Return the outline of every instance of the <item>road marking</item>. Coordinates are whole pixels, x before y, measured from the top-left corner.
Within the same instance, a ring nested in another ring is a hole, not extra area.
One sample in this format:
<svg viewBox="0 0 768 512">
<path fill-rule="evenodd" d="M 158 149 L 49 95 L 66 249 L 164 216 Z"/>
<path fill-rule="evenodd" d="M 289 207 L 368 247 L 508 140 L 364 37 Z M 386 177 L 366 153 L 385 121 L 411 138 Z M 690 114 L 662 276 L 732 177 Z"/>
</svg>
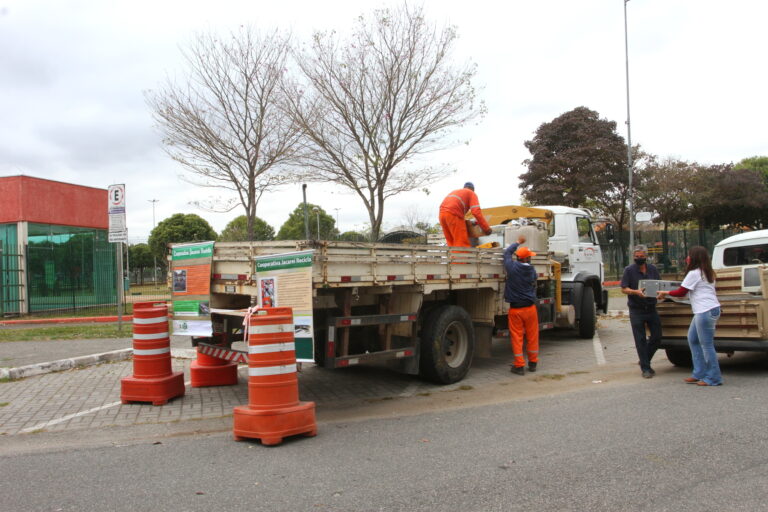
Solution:
<svg viewBox="0 0 768 512">
<path fill-rule="evenodd" d="M 90 409 L 88 410 L 63 416 L 59 418 L 40 423 L 36 425 L 21 430 L 20 433 L 27 433 L 40 430 L 55 425 L 62 423 L 74 418 L 84 416 L 89 414 L 121 405 L 123 401 L 117 401 Z M 191 380 L 184 383 L 185 387 L 191 385 Z"/>
<path fill-rule="evenodd" d="M 601 366 L 606 364 L 606 361 L 603 348 L 598 334 L 596 331 L 593 340 L 593 347 L 597 363 L 597 364 Z"/>
</svg>

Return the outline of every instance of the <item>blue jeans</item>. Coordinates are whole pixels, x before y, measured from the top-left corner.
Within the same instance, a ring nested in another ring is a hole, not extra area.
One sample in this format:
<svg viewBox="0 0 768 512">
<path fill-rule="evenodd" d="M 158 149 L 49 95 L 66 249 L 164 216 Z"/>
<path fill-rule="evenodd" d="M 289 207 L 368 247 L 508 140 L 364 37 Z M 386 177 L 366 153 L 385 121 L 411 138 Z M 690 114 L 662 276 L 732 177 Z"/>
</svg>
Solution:
<svg viewBox="0 0 768 512">
<path fill-rule="evenodd" d="M 721 313 L 720 307 L 716 307 L 708 311 L 694 315 L 688 333 L 688 342 L 692 356 L 693 366 L 692 377 L 705 382 L 710 385 L 722 385 L 722 379 L 716 352 L 714 348 L 714 337 L 715 327 Z"/>
<path fill-rule="evenodd" d="M 656 309 L 645 310 L 631 309 L 629 311 L 630 321 L 641 370 L 645 372 L 651 371 L 651 361 L 659 346 L 662 333 L 660 318 Z M 650 336 L 646 337 L 646 326 L 647 326 Z"/>
</svg>

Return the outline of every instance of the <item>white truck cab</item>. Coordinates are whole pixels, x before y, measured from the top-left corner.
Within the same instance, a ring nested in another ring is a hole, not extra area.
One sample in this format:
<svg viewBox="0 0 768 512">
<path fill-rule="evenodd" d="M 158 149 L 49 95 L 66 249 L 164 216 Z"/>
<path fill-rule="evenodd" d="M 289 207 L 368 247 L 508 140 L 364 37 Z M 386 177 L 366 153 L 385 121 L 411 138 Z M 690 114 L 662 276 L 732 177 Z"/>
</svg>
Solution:
<svg viewBox="0 0 768 512">
<path fill-rule="evenodd" d="M 768 229 L 738 234 L 727 238 L 718 243 L 714 248 L 712 256 L 712 265 L 715 270 L 738 266 L 768 263 Z"/>
</svg>

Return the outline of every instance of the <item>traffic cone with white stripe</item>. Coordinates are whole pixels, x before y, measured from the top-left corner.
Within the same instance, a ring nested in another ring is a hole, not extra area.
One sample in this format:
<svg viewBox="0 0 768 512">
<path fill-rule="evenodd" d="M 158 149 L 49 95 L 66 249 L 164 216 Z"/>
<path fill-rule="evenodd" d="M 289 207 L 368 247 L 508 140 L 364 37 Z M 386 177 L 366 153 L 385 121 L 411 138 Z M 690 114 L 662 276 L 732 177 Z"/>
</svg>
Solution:
<svg viewBox="0 0 768 512">
<path fill-rule="evenodd" d="M 168 320 L 168 306 L 163 303 L 136 303 L 133 312 L 133 355 L 134 371 L 132 377 L 126 377 L 121 380 L 121 403 L 140 402 L 150 402 L 154 405 L 164 405 L 169 399 L 179 396 L 183 396 L 185 392 L 183 372 L 172 372 Z"/>
<path fill-rule="evenodd" d="M 238 363 L 219 358 L 214 356 L 202 353 L 198 347 L 197 358 L 190 364 L 190 378 L 192 387 L 226 386 L 231 385 L 236 385 L 238 382 Z M 214 333 L 213 341 L 218 345 L 222 343 L 217 339 L 218 335 Z"/>
<path fill-rule="evenodd" d="M 249 405 L 234 407 L 234 438 L 239 441 L 247 438 L 260 439 L 263 445 L 279 445 L 285 437 L 296 435 L 315 436 L 317 432 L 315 417 L 315 402 L 299 402 L 294 337 L 293 313 L 291 308 L 261 308 L 251 315 L 248 322 L 249 374 L 248 392 Z"/>
</svg>

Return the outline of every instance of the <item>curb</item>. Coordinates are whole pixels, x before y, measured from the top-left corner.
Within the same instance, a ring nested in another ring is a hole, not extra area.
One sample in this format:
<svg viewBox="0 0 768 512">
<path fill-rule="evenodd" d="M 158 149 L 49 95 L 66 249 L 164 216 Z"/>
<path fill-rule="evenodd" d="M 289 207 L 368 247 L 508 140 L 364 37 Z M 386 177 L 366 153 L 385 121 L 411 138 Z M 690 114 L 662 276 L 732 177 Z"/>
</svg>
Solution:
<svg viewBox="0 0 768 512">
<path fill-rule="evenodd" d="M 113 351 L 65 359 L 49 362 L 38 363 L 12 368 L 0 368 L 0 380 L 16 380 L 49 373 L 63 371 L 111 362 L 117 362 L 132 359 L 133 353 L 133 348 Z M 197 353 L 195 349 L 179 349 L 171 348 L 171 357 L 183 359 L 195 359 Z"/>
</svg>

